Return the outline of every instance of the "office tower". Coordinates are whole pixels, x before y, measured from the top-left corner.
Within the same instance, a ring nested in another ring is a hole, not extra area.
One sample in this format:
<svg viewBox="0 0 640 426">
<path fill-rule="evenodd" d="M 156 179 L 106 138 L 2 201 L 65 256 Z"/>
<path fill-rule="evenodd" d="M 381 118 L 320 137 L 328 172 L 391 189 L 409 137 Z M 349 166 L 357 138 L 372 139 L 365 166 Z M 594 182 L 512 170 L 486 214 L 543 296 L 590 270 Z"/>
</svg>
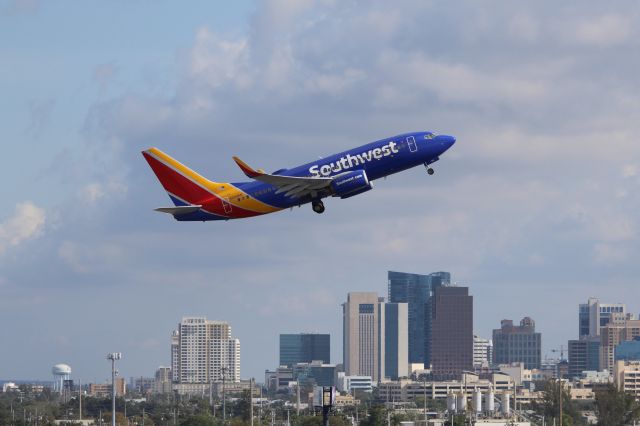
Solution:
<svg viewBox="0 0 640 426">
<path fill-rule="evenodd" d="M 502 320 L 500 329 L 493 329 L 493 344 L 494 364 L 509 364 L 515 362 L 520 362 L 524 363 L 526 369 L 539 369 L 541 364 L 541 334 L 535 331 L 535 323 L 530 317 L 525 317 L 520 322 L 520 326 L 514 326 L 512 320 Z"/>
<path fill-rule="evenodd" d="M 370 376 L 374 382 L 378 382 L 378 340 L 379 336 L 378 325 L 378 305 L 379 299 L 377 293 L 363 292 L 353 292 L 348 294 L 347 302 L 343 304 L 343 359 L 346 376 Z"/>
<path fill-rule="evenodd" d="M 381 382 L 385 379 L 395 380 L 409 375 L 408 368 L 408 303 L 379 303 L 378 310 L 379 314 L 378 318 L 379 322 L 378 328 L 379 332 L 378 378 Z"/>
<path fill-rule="evenodd" d="M 473 369 L 473 297 L 469 295 L 467 287 L 439 286 L 434 289 L 434 293 L 427 306 L 427 313 L 431 325 L 427 332 L 426 358 L 425 367 L 430 366 L 433 377 L 438 380 L 459 379 L 464 371 L 469 371 Z"/>
<path fill-rule="evenodd" d="M 607 325 L 623 324 L 628 319 L 633 319 L 626 313 L 626 305 L 621 303 L 611 304 L 601 304 L 597 298 L 589 298 L 587 303 L 579 305 L 579 338 L 586 336 L 592 337 L 599 336 L 602 328 Z"/>
<path fill-rule="evenodd" d="M 300 334 L 280 334 L 280 350 L 279 365 L 291 367 L 298 363 L 310 363 L 313 361 L 321 361 L 325 364 L 330 364 L 330 334 L 312 334 L 302 333 Z"/>
<path fill-rule="evenodd" d="M 409 335 L 409 363 L 424 363 L 425 359 L 424 353 L 426 345 L 425 341 L 426 337 L 426 330 L 429 326 L 429 319 L 425 317 L 426 304 L 433 293 L 433 288 L 443 285 L 448 285 L 450 282 L 450 274 L 447 272 L 437 272 L 427 275 L 415 274 L 400 272 L 388 271 L 388 301 L 391 303 L 408 303 L 409 327 L 408 331 Z"/>
<path fill-rule="evenodd" d="M 621 325 L 609 324 L 601 328 L 600 345 L 600 367 L 612 373 L 615 361 L 615 349 L 621 342 L 633 340 L 640 335 L 640 320 L 627 320 Z"/>
<path fill-rule="evenodd" d="M 240 378 L 240 341 L 231 337 L 231 326 L 225 321 L 209 321 L 202 317 L 184 317 L 172 337 L 172 354 L 174 349 L 173 339 L 178 340 L 177 361 L 172 358 L 172 363 L 177 362 L 177 383 L 192 384 L 207 384 L 220 381 L 224 379 L 228 382 L 238 382 Z"/>
<path fill-rule="evenodd" d="M 487 367 L 491 364 L 492 360 L 492 352 L 493 348 L 491 339 L 485 339 L 475 335 L 473 337 L 473 356 L 474 356 L 473 360 L 474 368 L 478 368 Z"/>
<path fill-rule="evenodd" d="M 569 378 L 579 377 L 583 371 L 600 371 L 599 358 L 600 338 L 584 336 L 584 337 L 578 340 L 569 340 L 568 345 L 568 356 L 569 368 L 568 372 Z"/>
</svg>

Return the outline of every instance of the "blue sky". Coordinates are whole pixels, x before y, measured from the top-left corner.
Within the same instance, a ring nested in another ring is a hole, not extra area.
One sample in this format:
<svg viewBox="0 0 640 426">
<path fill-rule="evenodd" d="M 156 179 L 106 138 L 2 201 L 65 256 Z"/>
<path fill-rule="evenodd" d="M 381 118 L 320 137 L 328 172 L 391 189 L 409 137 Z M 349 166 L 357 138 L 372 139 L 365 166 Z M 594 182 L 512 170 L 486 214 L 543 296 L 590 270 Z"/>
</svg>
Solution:
<svg viewBox="0 0 640 426">
<path fill-rule="evenodd" d="M 398 3 L 345 1 L 196 2 L 140 1 L 81 2 L 0 1 L 0 110 L 3 116 L 0 221 L 0 320 L 7 325 L 0 332 L 2 378 L 48 378 L 51 365 L 66 361 L 80 381 L 104 380 L 108 374 L 105 353 L 123 351 L 122 371 L 125 376 L 152 375 L 157 366 L 169 364 L 169 334 L 182 316 L 197 315 L 229 321 L 242 346 L 242 377 L 259 376 L 277 363 L 278 332 L 331 332 L 333 361 L 341 362 L 341 305 L 348 291 L 371 290 L 386 295 L 386 270 L 426 273 L 445 269 L 474 295 L 476 333 L 487 337 L 503 318 L 535 318 L 546 352 L 577 336 L 577 305 L 593 295 L 606 302 L 624 302 L 638 314 L 638 200 L 640 153 L 636 140 L 640 102 L 637 82 L 639 9 L 635 2 L 459 2 L 402 1 Z M 327 200 L 327 212 L 319 217 L 308 208 L 242 221 L 184 225 L 151 210 L 170 202 L 139 153 L 155 145 L 214 180 L 243 180 L 232 155 L 269 170 L 287 167 L 387 136 L 413 130 L 428 130 L 455 135 L 459 141 L 436 165 L 436 174 L 430 177 L 420 168 L 375 183 L 375 190 L 348 200 Z"/>
</svg>

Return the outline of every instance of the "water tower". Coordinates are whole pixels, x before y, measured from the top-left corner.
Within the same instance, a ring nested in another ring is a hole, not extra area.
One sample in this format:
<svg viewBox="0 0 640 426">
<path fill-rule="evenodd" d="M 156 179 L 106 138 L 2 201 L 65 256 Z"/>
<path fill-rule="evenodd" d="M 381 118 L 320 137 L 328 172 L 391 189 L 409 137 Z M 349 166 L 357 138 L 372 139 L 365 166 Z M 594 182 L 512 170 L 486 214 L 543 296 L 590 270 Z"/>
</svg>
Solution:
<svg viewBox="0 0 640 426">
<path fill-rule="evenodd" d="M 54 379 L 54 383 L 53 390 L 57 392 L 62 392 L 64 387 L 64 381 L 69 380 L 71 372 L 71 367 L 66 364 L 57 364 L 52 367 L 52 372 Z"/>
</svg>

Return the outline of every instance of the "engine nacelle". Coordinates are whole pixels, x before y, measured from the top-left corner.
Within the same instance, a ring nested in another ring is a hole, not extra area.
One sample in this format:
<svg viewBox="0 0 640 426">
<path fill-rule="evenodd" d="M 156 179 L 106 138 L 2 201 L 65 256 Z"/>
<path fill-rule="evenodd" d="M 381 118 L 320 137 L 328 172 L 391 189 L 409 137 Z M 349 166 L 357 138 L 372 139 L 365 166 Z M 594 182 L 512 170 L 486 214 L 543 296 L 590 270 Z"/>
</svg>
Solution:
<svg viewBox="0 0 640 426">
<path fill-rule="evenodd" d="M 369 180 L 364 170 L 356 170 L 354 171 L 350 171 L 335 177 L 331 184 L 331 188 L 335 196 L 339 197 L 343 199 L 365 192 L 372 189 L 372 185 Z"/>
</svg>

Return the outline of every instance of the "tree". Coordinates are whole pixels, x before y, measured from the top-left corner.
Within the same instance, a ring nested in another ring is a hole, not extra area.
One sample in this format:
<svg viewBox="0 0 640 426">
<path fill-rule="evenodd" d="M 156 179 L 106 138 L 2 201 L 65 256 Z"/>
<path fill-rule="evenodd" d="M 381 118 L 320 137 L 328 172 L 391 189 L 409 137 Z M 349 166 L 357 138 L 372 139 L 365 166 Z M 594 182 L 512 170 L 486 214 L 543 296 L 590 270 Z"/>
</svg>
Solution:
<svg viewBox="0 0 640 426">
<path fill-rule="evenodd" d="M 559 407 L 560 395 L 562 395 L 562 399 L 563 417 L 562 426 L 570 426 L 579 421 L 579 416 L 574 401 L 572 401 L 569 391 L 566 386 L 562 386 L 562 391 L 557 381 L 552 379 L 545 382 L 542 394 L 542 401 L 533 403 L 532 408 L 539 414 L 548 419 L 557 419 L 559 416 Z"/>
<path fill-rule="evenodd" d="M 251 396 L 249 390 L 242 391 L 242 397 L 236 401 L 232 408 L 232 416 L 240 419 L 244 422 L 250 422 L 251 412 Z"/>
<path fill-rule="evenodd" d="M 384 408 L 380 405 L 376 405 L 371 408 L 368 416 L 359 423 L 363 426 L 381 426 L 386 425 L 387 420 L 386 416 L 386 412 Z"/>
<path fill-rule="evenodd" d="M 598 425 L 615 426 L 621 426 L 631 424 L 640 419 L 640 403 L 631 395 L 619 390 L 615 386 L 611 385 L 605 390 L 596 392 L 596 404 L 598 412 Z"/>
<path fill-rule="evenodd" d="M 128 422 L 126 418 L 122 412 L 116 412 L 116 416 L 115 417 L 117 426 L 126 426 Z M 109 424 L 111 423 L 111 412 L 107 412 L 102 414 L 103 420 L 104 423 Z"/>
<path fill-rule="evenodd" d="M 190 416 L 188 417 L 180 423 L 180 426 L 216 426 L 216 421 L 214 417 L 209 414 L 199 414 L 201 415 Z"/>
</svg>

